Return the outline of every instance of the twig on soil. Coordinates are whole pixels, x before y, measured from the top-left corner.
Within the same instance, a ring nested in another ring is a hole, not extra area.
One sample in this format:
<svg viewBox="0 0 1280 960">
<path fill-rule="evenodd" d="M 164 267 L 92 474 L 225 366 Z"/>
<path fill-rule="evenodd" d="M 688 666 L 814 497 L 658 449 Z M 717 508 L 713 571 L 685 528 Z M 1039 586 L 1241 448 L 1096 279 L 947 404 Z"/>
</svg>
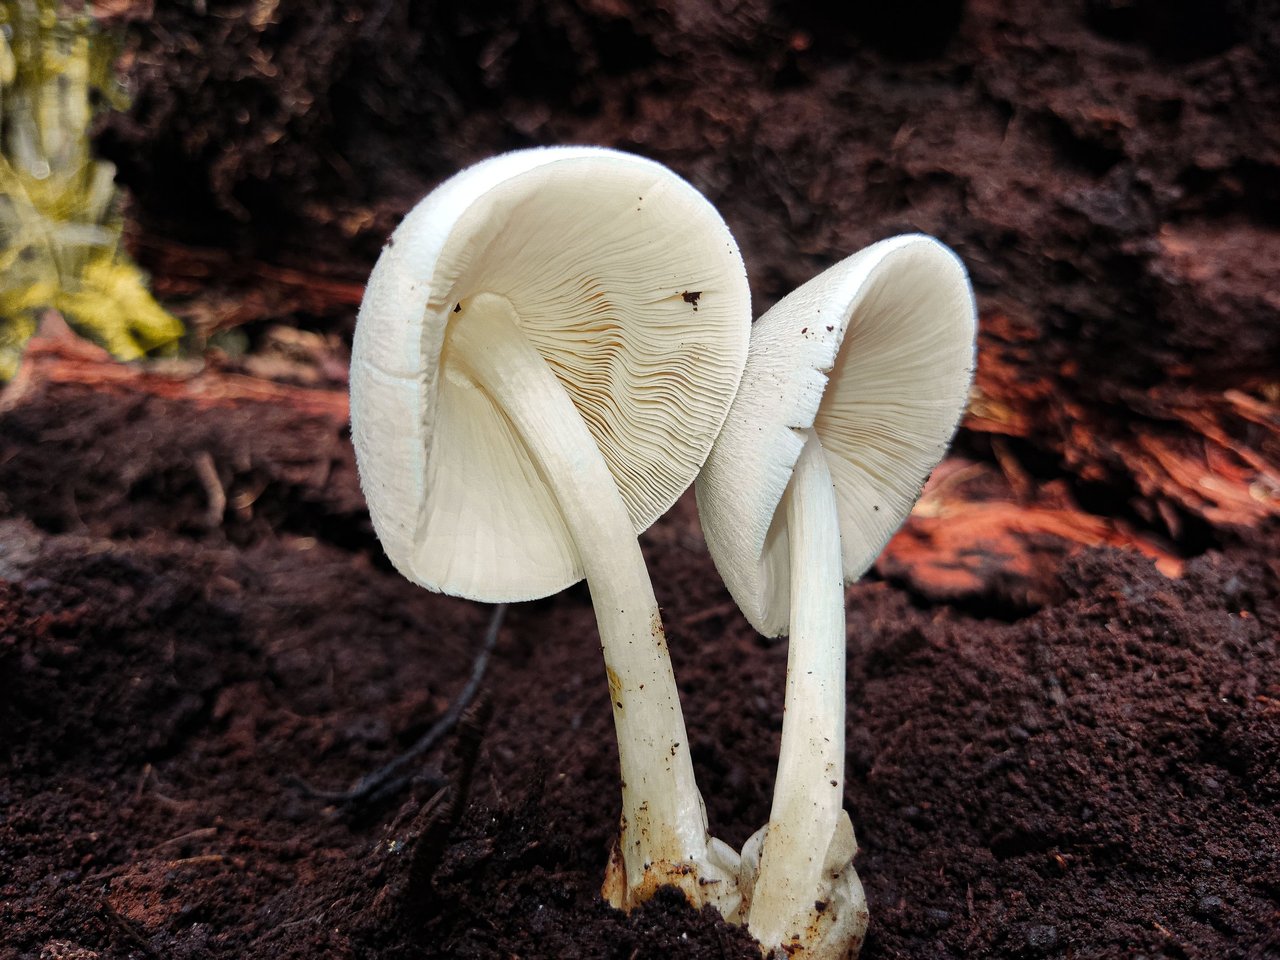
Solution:
<svg viewBox="0 0 1280 960">
<path fill-rule="evenodd" d="M 413 910 L 428 902 L 430 883 L 443 857 L 447 840 L 459 823 L 469 795 L 484 734 L 492 714 L 492 700 L 483 698 L 459 720 L 460 731 L 455 751 L 460 763 L 453 784 L 437 792 L 424 806 L 415 819 L 413 826 L 418 835 L 414 845 L 404 892 L 400 899 L 402 909 Z"/>
<path fill-rule="evenodd" d="M 147 782 L 151 775 L 152 767 L 151 763 L 146 763 L 141 772 L 133 796 L 134 803 L 136 803 L 142 798 Z"/>
<path fill-rule="evenodd" d="M 495 606 L 481 647 L 473 663 L 471 674 L 466 684 L 441 717 L 408 749 L 383 766 L 361 777 L 350 789 L 343 791 L 331 791 L 318 788 L 299 778 L 291 778 L 290 782 L 312 797 L 343 805 L 371 802 L 381 799 L 398 791 L 410 781 L 411 775 L 401 775 L 402 770 L 429 750 L 458 724 L 460 718 L 478 691 L 507 610 L 507 604 L 503 603 Z"/>
<path fill-rule="evenodd" d="M 219 827 L 212 827 L 198 828 L 160 842 L 148 849 L 152 851 L 158 850 L 164 847 L 196 840 L 209 839 L 215 837 L 219 831 Z"/>
<path fill-rule="evenodd" d="M 181 811 L 193 806 L 195 802 L 188 800 L 178 800 L 161 793 L 157 788 L 159 783 L 151 763 L 146 763 L 143 769 L 136 787 L 133 800 L 135 804 L 145 797 L 149 798 L 172 810 Z M 153 789 L 147 794 L 147 783 L 153 784 Z"/>
<path fill-rule="evenodd" d="M 130 943 L 149 957 L 159 958 L 159 954 L 151 944 L 139 931 L 133 923 L 119 913 L 115 909 L 106 899 L 101 899 L 100 904 L 100 915 L 120 932 Z"/>
<path fill-rule="evenodd" d="M 215 863 L 228 863 L 238 868 L 243 869 L 245 865 L 243 860 L 225 854 L 215 853 L 183 858 L 167 861 L 164 867 L 169 868 L 181 866 L 201 865 Z"/>
<path fill-rule="evenodd" d="M 211 454 L 207 451 L 200 451 L 194 458 L 193 466 L 207 496 L 206 525 L 212 530 L 222 524 L 227 504 L 226 494 L 218 475 L 217 469 Z"/>
</svg>

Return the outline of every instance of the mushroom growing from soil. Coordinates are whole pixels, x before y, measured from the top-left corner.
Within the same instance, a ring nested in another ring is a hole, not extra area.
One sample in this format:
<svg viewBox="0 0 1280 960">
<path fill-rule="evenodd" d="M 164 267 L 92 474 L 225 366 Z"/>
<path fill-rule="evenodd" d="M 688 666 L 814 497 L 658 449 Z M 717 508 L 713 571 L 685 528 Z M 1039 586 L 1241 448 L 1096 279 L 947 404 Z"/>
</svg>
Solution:
<svg viewBox="0 0 1280 960">
<path fill-rule="evenodd" d="M 852 864 L 857 842 L 843 800 L 845 725 L 845 647 L 844 584 L 861 576 L 907 516 L 931 470 L 939 463 L 963 413 L 974 365 L 975 306 L 965 269 L 953 252 L 931 238 L 911 234 L 878 243 L 833 266 L 789 295 L 756 322 L 740 391 L 697 484 L 698 507 L 710 552 L 732 595 L 751 624 L 766 637 L 789 633 L 784 722 L 770 821 L 742 849 L 741 915 L 764 948 L 784 947 L 791 956 L 839 960 L 859 950 L 868 920 L 865 896 Z"/>
<path fill-rule="evenodd" d="M 370 277 L 355 331 L 351 372 L 352 433 L 363 487 L 377 534 L 390 560 L 405 577 L 433 591 L 489 602 L 541 599 L 586 577 L 595 607 L 618 741 L 623 797 L 620 838 L 605 879 L 605 897 L 627 910 L 667 883 L 677 885 L 695 906 L 712 902 L 728 915 L 736 908 L 737 855 L 709 835 L 660 616 L 637 538 L 691 484 L 727 414 L 745 363 L 750 321 L 749 289 L 738 247 L 717 211 L 690 185 L 661 164 L 599 147 L 564 147 L 513 152 L 470 167 L 438 187 L 409 213 L 388 242 Z"/>
</svg>

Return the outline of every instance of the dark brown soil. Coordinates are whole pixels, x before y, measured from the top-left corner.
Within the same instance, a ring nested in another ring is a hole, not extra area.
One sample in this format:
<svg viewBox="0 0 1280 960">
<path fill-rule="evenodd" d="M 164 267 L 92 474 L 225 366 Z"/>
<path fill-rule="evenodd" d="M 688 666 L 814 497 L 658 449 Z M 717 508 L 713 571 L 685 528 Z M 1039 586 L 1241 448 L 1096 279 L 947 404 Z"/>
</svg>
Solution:
<svg viewBox="0 0 1280 960">
<path fill-rule="evenodd" d="M 359 498 L 340 419 L 237 396 L 211 400 L 206 382 L 139 378 L 128 392 L 42 375 L 39 366 L 1 422 L 0 709 L 4 959 L 36 956 L 60 939 L 109 957 L 507 957 L 755 956 L 744 935 L 667 899 L 627 919 L 605 907 L 596 894 L 617 814 L 616 763 L 589 599 L 582 588 L 512 610 L 484 691 L 492 708 L 459 824 L 424 858 L 434 869 L 411 871 L 425 803 L 458 769 L 453 741 L 429 757 L 416 787 L 392 802 L 345 814 L 307 796 L 294 781 L 341 787 L 418 736 L 462 686 L 488 614 L 481 607 L 412 588 L 378 557 Z M 1192 559 L 1182 580 L 1167 579 L 1136 552 L 1089 550 L 1053 564 L 1057 601 L 1009 618 L 999 597 L 970 597 L 969 609 L 926 601 L 910 589 L 873 579 L 850 591 L 849 807 L 858 826 L 874 923 L 864 956 L 1264 957 L 1275 951 L 1280 892 L 1280 589 L 1276 560 L 1258 545 Z M 757 639 L 733 610 L 702 547 L 690 503 L 684 502 L 644 537 L 677 662 L 699 772 L 715 831 L 736 846 L 767 818 L 786 649 Z M 227 506 L 213 524 L 198 462 L 212 462 Z"/>
<path fill-rule="evenodd" d="M 970 263 L 983 311 L 978 391 L 953 456 L 872 575 L 850 590 L 848 805 L 873 918 L 863 958 L 1280 958 L 1280 320 L 1280 13 L 1266 0 L 1018 3 L 907 0 L 890 6 L 597 0 L 569 3 L 145 3 L 103 3 L 129 24 L 134 110 L 109 122 L 101 139 L 133 193 L 134 236 L 159 288 L 204 332 L 245 323 L 255 355 L 144 373 L 111 365 L 81 346 L 44 340 L 0 400 L 0 960 L 759 957 L 746 935 L 667 896 L 626 917 L 597 896 L 619 809 L 616 757 L 589 596 L 583 586 L 510 611 L 474 715 L 426 758 L 410 788 L 365 808 L 336 809 L 299 785 L 341 788 L 409 745 L 442 714 L 467 678 L 489 611 L 409 586 L 382 558 L 363 507 L 345 426 L 341 354 L 359 284 L 394 218 L 443 175 L 482 155 L 532 143 L 600 141 L 671 163 L 719 203 L 743 245 L 759 308 L 862 243 L 909 228 L 938 234 Z M 767 819 L 781 715 L 785 646 L 755 637 L 717 579 L 687 498 L 642 538 L 666 621 L 712 830 L 737 847 Z M 313 328 L 303 339 L 280 338 L 277 322 Z"/>
</svg>

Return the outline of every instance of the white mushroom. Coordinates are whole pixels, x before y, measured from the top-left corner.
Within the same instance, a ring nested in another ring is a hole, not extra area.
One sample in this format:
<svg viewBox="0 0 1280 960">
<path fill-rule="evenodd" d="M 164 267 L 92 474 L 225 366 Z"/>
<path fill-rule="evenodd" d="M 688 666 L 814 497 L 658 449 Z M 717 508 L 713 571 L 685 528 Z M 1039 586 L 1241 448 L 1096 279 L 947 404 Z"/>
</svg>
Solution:
<svg viewBox="0 0 1280 960">
<path fill-rule="evenodd" d="M 742 915 L 764 948 L 784 946 L 792 957 L 841 958 L 859 949 L 867 921 L 865 895 L 851 863 L 857 847 L 843 801 L 845 709 L 845 630 L 843 585 L 862 575 L 906 516 L 957 427 L 972 378 L 976 307 L 963 265 L 947 248 L 931 238 L 913 235 L 882 241 L 835 265 L 782 300 L 754 325 L 746 371 L 729 417 L 697 482 L 698 505 L 708 546 L 729 590 L 753 626 L 767 636 L 790 633 L 783 732 L 770 823 L 749 840 L 742 854 Z"/>
<path fill-rule="evenodd" d="M 605 887 L 612 902 L 628 910 L 665 882 L 676 883 L 696 905 L 726 897 L 725 913 L 736 908 L 735 854 L 709 837 L 659 613 L 636 537 L 692 482 L 725 418 L 745 361 L 750 317 L 749 293 L 738 247 L 717 212 L 695 189 L 660 164 L 609 149 L 572 147 L 515 152 L 480 163 L 441 185 L 411 211 L 389 241 L 370 278 L 357 324 L 351 361 L 352 431 L 363 487 L 381 544 L 400 573 L 429 589 L 479 600 L 512 601 L 545 597 L 586 576 L 596 610 L 619 745 L 624 800 L 620 846 Z"/>
</svg>

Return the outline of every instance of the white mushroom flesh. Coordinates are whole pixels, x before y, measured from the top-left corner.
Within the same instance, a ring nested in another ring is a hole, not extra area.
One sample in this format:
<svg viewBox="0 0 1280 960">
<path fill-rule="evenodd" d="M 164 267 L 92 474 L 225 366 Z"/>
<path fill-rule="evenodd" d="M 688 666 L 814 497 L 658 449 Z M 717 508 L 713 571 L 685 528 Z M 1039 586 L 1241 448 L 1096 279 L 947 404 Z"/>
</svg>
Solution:
<svg viewBox="0 0 1280 960">
<path fill-rule="evenodd" d="M 494 602 L 538 598 L 563 588 L 584 576 L 572 540 L 546 487 L 493 403 L 457 372 L 444 332 L 458 306 L 486 294 L 507 299 L 523 336 L 540 352 L 573 400 L 613 474 L 637 532 L 671 506 L 698 470 L 728 410 L 745 357 L 745 326 L 750 302 L 740 257 L 728 230 L 694 188 L 654 163 L 604 150 L 563 148 L 514 155 L 564 155 L 488 185 L 439 234 L 444 202 L 425 200 L 397 229 L 375 269 L 362 312 L 378 313 L 381 331 L 376 344 L 361 334 L 371 325 L 358 324 L 352 371 L 352 392 L 369 394 L 402 424 L 391 443 L 362 443 L 361 422 L 352 421 L 362 467 L 376 478 L 365 490 L 387 553 L 403 574 L 430 589 Z M 406 522 L 398 513 L 409 495 L 421 506 L 417 517 Z M 482 179 L 487 167 L 512 162 L 503 156 L 459 176 Z M 439 354 L 440 366 L 422 362 Z"/>
<path fill-rule="evenodd" d="M 627 879 L 616 906 L 629 907 L 647 898 L 662 881 L 676 883 L 700 906 L 728 877 L 709 865 L 706 815 L 694 778 L 686 732 L 659 610 L 627 509 L 595 442 L 566 392 L 537 351 L 515 328 L 516 314 L 507 300 L 489 294 L 466 302 L 451 336 L 458 350 L 452 375 L 466 378 L 489 397 L 508 422 L 549 488 L 587 576 L 599 629 L 619 747 L 623 803 L 620 849 Z"/>
<path fill-rule="evenodd" d="M 843 802 L 846 645 L 843 582 L 861 576 L 906 516 L 957 427 L 972 374 L 974 307 L 964 268 L 946 248 L 931 239 L 912 236 L 886 241 L 843 261 L 788 296 L 757 322 L 739 395 L 698 484 L 699 507 L 709 547 L 731 592 L 753 625 L 767 635 L 790 633 L 782 743 L 770 822 L 744 847 L 740 878 L 744 916 L 762 945 L 814 960 L 841 960 L 858 950 L 868 922 L 865 897 L 851 862 L 857 847 Z"/>
<path fill-rule="evenodd" d="M 765 945 L 804 943 L 812 940 L 810 929 L 832 908 L 826 853 L 841 823 L 849 819 L 843 809 L 845 726 L 845 666 L 843 576 L 837 506 L 827 458 L 815 433 L 809 433 L 781 507 L 789 526 L 792 598 L 783 730 L 773 802 L 752 895 L 749 930 Z M 840 868 L 848 867 L 854 849 Z"/>
<path fill-rule="evenodd" d="M 433 590 L 493 602 L 547 596 L 587 575 L 597 615 L 619 742 L 624 795 L 620 858 L 606 880 L 611 901 L 629 909 L 666 881 L 680 886 L 695 904 L 714 902 L 730 915 L 736 908 L 736 854 L 707 834 L 661 620 L 635 536 L 673 502 L 696 474 L 727 412 L 745 361 L 750 309 L 744 267 L 729 230 L 703 197 L 667 169 L 644 159 L 598 148 L 555 148 L 504 155 L 466 170 L 430 194 L 397 228 L 370 278 L 354 339 L 351 379 L 353 439 L 374 526 L 390 559 L 406 577 Z"/>
</svg>

